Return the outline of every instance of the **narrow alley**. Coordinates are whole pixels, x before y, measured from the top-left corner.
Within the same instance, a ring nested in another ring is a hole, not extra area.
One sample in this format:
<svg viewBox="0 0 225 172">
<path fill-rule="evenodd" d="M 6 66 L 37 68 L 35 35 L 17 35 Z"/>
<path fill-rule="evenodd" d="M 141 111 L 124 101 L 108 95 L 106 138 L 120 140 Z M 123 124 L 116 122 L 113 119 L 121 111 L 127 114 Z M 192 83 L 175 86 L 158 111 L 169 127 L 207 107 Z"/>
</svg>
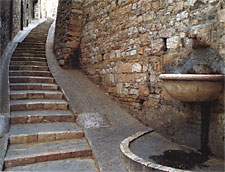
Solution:
<svg viewBox="0 0 225 172">
<path fill-rule="evenodd" d="M 221 0 L 170 0 L 166 1 L 128 0 L 14 0 L 4 1 L 0 0 L 0 171 L 60 171 L 91 172 L 148 172 L 152 171 L 173 172 L 223 172 L 225 168 L 224 157 L 224 137 L 225 115 L 224 111 L 225 37 L 225 2 Z"/>
<path fill-rule="evenodd" d="M 41 171 L 49 171 L 62 170 L 66 167 L 69 172 L 75 169 L 78 171 L 96 171 L 95 163 L 92 157 L 92 151 L 84 137 L 83 131 L 75 123 L 75 114 L 69 111 L 68 103 L 65 99 L 63 94 L 49 71 L 45 54 L 45 42 L 48 34 L 48 30 L 51 23 L 50 21 L 46 21 L 30 32 L 23 42 L 18 45 L 12 56 L 9 69 L 10 93 L 11 125 L 9 133 L 9 148 L 8 148 L 5 160 L 5 171 L 30 171 L 34 170 Z M 30 166 L 22 167 L 25 165 L 35 163 L 45 162 L 50 161 L 46 166 L 46 163 L 35 166 L 28 167 Z M 85 158 L 81 160 L 66 160 L 70 158 Z M 53 160 L 65 160 L 61 161 L 55 162 Z"/>
</svg>

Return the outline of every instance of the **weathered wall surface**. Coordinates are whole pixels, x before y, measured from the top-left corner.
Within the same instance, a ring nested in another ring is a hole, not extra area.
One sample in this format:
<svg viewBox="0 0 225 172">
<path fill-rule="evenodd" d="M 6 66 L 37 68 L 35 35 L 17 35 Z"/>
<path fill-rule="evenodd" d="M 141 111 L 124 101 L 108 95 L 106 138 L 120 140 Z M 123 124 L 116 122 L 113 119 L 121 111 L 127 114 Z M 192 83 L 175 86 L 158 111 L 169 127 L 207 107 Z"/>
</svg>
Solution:
<svg viewBox="0 0 225 172">
<path fill-rule="evenodd" d="M 15 0 L 17 1 L 13 1 L 13 22 L 12 20 L 13 27 L 12 38 L 20 31 L 21 27 L 21 0 Z"/>
<path fill-rule="evenodd" d="M 1 1 L 2 5 L 1 6 L 0 12 L 1 10 L 1 45 L 0 43 L 1 49 L 1 54 L 2 54 L 5 48 L 11 39 L 13 39 L 18 32 L 20 31 L 21 27 L 21 22 L 23 22 L 23 26 L 25 27 L 31 22 L 33 10 L 33 1 L 29 0 L 7 0 L 5 1 Z M 23 2 L 23 21 L 21 21 L 21 15 L 22 17 L 21 8 L 21 2 Z"/>
<path fill-rule="evenodd" d="M 9 41 L 10 33 L 9 34 L 10 15 L 10 1 L 1 1 L 1 55 L 2 53 Z"/>
<path fill-rule="evenodd" d="M 106 1 L 102 0 L 85 0 L 82 6 L 83 17 L 82 22 L 82 30 L 80 48 L 81 52 L 80 63 L 83 70 L 90 78 L 118 100 L 126 107 L 139 119 L 164 135 L 180 143 L 199 149 L 200 145 L 201 125 L 200 104 L 188 103 L 183 103 L 164 96 L 161 87 L 161 82 L 158 77 L 162 73 L 224 73 L 225 47 L 225 5 L 223 0 L 189 0 L 185 1 L 177 0 L 110 0 Z M 210 121 L 210 147 L 213 153 L 223 157 L 224 141 L 224 124 L 223 93 L 218 100 L 212 103 L 212 113 Z M 69 37 L 64 34 L 64 40 Z M 65 50 L 62 56 L 68 54 Z"/>
<path fill-rule="evenodd" d="M 82 13 L 81 9 L 82 5 L 82 0 L 59 0 L 58 10 L 57 15 L 56 27 L 54 47 L 54 51 L 56 54 L 59 62 L 61 66 L 68 67 L 77 65 L 79 58 L 79 52 L 80 40 L 82 25 Z"/>
</svg>

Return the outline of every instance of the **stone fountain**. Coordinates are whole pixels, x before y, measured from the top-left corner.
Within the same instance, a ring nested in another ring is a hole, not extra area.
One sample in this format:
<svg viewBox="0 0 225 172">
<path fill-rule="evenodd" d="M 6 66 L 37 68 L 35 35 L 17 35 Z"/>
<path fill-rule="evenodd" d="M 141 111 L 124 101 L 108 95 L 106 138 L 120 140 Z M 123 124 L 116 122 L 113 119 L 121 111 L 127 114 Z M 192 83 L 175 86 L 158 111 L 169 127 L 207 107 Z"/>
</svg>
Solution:
<svg viewBox="0 0 225 172">
<path fill-rule="evenodd" d="M 217 99 L 223 89 L 224 79 L 224 75 L 212 74 L 162 74 L 158 77 L 163 81 L 163 88 L 167 93 L 168 95 L 177 100 L 184 102 L 201 102 L 201 150 L 202 154 L 206 155 L 207 157 L 210 152 L 209 148 L 208 147 L 208 135 L 209 127 L 210 109 L 211 107 L 210 102 L 211 102 Z"/>
</svg>

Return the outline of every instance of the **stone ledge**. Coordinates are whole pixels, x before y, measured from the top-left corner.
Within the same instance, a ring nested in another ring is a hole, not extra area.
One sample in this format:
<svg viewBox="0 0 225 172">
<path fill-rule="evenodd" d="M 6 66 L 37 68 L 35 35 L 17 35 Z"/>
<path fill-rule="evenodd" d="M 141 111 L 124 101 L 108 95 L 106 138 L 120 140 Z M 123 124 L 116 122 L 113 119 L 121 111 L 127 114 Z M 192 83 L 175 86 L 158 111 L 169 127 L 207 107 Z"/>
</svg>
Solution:
<svg viewBox="0 0 225 172">
<path fill-rule="evenodd" d="M 6 153 L 8 142 L 8 134 L 4 135 L 1 139 L 0 137 L 0 171 L 4 170 L 3 169 L 4 159 Z"/>
<path fill-rule="evenodd" d="M 2 138 L 3 137 L 5 133 L 7 133 L 9 126 L 9 117 L 8 116 L 10 115 L 6 114 L 0 114 L 0 138 Z"/>
<path fill-rule="evenodd" d="M 131 151 L 130 146 L 131 142 L 146 134 L 153 132 L 155 130 L 150 129 L 150 130 L 139 132 L 127 138 L 121 142 L 120 147 L 121 154 L 121 158 L 126 168 L 129 172 L 133 172 L 137 171 L 144 172 L 156 171 L 165 172 L 190 172 L 186 170 L 181 170 L 165 166 L 161 165 L 148 161 L 147 161 L 140 157 L 136 155 Z"/>
</svg>

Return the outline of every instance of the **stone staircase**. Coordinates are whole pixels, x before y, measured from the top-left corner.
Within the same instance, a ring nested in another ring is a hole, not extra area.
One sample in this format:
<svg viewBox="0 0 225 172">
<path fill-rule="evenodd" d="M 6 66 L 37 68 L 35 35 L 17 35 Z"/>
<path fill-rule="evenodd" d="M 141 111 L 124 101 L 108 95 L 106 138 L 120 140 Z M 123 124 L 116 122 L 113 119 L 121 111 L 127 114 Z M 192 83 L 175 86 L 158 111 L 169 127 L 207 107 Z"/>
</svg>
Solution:
<svg viewBox="0 0 225 172">
<path fill-rule="evenodd" d="M 83 130 L 75 124 L 76 115 L 70 111 L 68 103 L 62 91 L 55 81 L 48 68 L 47 60 L 45 54 L 45 43 L 49 27 L 52 22 L 46 21 L 33 30 L 22 43 L 19 43 L 11 59 L 9 74 L 10 90 L 11 125 L 9 133 L 9 145 L 5 159 L 4 167 L 6 171 L 98 171 L 94 160 L 90 146 L 85 138 Z"/>
</svg>

